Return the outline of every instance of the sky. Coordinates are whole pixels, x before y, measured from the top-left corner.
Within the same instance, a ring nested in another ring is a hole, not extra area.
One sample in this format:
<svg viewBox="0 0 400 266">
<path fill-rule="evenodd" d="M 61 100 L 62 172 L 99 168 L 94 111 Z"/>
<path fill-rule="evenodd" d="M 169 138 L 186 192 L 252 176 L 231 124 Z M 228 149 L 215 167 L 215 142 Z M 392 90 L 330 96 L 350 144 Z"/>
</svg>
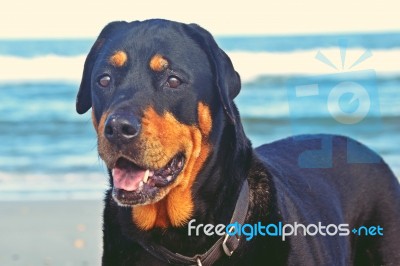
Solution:
<svg viewBox="0 0 400 266">
<path fill-rule="evenodd" d="M 216 35 L 275 35 L 321 33 L 385 32 L 400 31 L 400 1 L 396 0 L 367 1 L 351 0 L 291 0 L 257 1 L 253 0 L 233 1 L 204 0 L 195 2 L 175 0 L 160 1 L 142 0 L 112 0 L 104 1 L 66 0 L 62 1 L 54 0 L 12 0 L 2 4 L 0 12 L 0 38 L 89 38 L 96 37 L 100 31 L 108 22 L 116 20 L 143 20 L 151 18 L 162 18 L 189 23 L 197 23 Z"/>
</svg>

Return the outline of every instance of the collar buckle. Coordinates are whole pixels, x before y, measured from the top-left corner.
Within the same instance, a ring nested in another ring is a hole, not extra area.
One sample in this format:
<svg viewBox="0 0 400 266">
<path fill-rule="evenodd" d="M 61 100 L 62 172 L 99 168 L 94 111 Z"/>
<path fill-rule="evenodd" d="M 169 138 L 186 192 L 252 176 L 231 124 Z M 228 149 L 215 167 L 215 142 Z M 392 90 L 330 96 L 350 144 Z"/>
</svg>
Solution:
<svg viewBox="0 0 400 266">
<path fill-rule="evenodd" d="M 223 241 L 222 244 L 223 249 L 226 255 L 230 257 L 233 253 L 235 249 L 231 251 L 227 245 L 227 243 L 230 238 L 231 237 L 235 237 L 238 242 L 240 241 L 240 237 L 238 237 L 235 235 L 230 235 L 227 233 L 226 233 Z M 232 232 L 235 227 L 231 226 L 231 228 L 227 231 L 230 233 Z M 237 242 L 235 246 L 239 244 Z"/>
</svg>

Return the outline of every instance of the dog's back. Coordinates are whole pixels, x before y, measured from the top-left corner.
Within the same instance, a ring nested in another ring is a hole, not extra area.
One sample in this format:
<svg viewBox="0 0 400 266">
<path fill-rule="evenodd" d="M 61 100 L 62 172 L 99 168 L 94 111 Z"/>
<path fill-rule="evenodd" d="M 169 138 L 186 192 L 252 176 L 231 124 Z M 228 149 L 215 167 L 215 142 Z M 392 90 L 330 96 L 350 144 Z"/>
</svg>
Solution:
<svg viewBox="0 0 400 266">
<path fill-rule="evenodd" d="M 348 224 L 349 237 L 316 235 L 308 237 L 289 237 L 290 249 L 289 264 L 298 263 L 301 256 L 305 266 L 309 263 L 319 261 L 321 265 L 397 265 L 400 261 L 400 191 L 398 181 L 387 165 L 382 160 L 372 163 L 355 163 L 349 162 L 349 147 L 357 147 L 357 156 L 360 161 L 379 158 L 375 153 L 363 145 L 351 139 L 339 136 L 319 135 L 309 135 L 285 139 L 261 146 L 256 151 L 273 177 L 272 184 L 276 192 L 275 199 L 284 223 L 316 224 L 320 221 L 323 226 L 332 225 Z M 314 152 L 318 155 L 319 150 L 320 155 L 315 157 L 314 168 L 306 165 L 301 165 L 301 156 L 307 153 Z M 332 141 L 331 149 L 321 152 L 321 142 L 328 139 Z M 375 227 L 369 236 L 364 235 L 369 233 L 364 230 L 357 232 L 352 230 L 362 226 L 366 228 Z M 382 228 L 381 235 L 374 230 L 378 227 Z"/>
</svg>

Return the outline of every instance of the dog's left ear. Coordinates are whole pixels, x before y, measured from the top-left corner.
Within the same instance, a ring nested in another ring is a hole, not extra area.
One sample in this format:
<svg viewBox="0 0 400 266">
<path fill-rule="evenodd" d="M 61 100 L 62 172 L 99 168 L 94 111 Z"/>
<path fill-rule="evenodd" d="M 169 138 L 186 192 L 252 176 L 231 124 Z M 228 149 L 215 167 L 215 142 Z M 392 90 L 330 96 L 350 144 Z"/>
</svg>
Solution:
<svg viewBox="0 0 400 266">
<path fill-rule="evenodd" d="M 118 27 L 128 24 L 125 22 L 121 22 L 113 22 L 108 24 L 101 32 L 96 41 L 92 47 L 85 61 L 83 73 L 81 82 L 79 90 L 77 95 L 76 102 L 76 110 L 80 115 L 86 112 L 90 109 L 92 105 L 91 92 L 91 78 L 92 70 L 98 54 L 100 50 L 104 45 L 110 33 L 114 31 Z"/>
<path fill-rule="evenodd" d="M 221 101 L 226 114 L 232 124 L 236 124 L 236 122 L 233 104 L 233 99 L 239 94 L 241 87 L 241 82 L 239 74 L 235 71 L 230 59 L 224 51 L 220 49 L 216 42 L 210 33 L 198 25 L 196 24 L 189 24 L 189 33 L 191 37 L 201 44 L 203 48 L 209 56 L 216 75 L 216 81 Z"/>
</svg>

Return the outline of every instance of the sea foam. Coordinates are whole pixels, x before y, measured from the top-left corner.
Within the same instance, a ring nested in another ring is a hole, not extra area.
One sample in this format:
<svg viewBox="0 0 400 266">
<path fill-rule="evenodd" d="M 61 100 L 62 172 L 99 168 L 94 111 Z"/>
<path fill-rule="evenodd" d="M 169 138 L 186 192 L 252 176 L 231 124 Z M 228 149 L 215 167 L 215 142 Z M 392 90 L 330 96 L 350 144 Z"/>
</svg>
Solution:
<svg viewBox="0 0 400 266">
<path fill-rule="evenodd" d="M 400 75 L 400 49 L 386 50 L 372 50 L 372 56 L 355 66 L 351 67 L 366 51 L 362 49 L 350 49 L 346 51 L 346 55 L 344 60 L 342 59 L 339 48 L 333 48 L 329 49 L 287 52 L 283 53 L 236 51 L 228 53 L 233 63 L 235 68 L 239 73 L 243 82 L 249 82 L 262 76 L 320 75 L 327 74 L 334 74 L 369 69 L 375 70 L 378 75 Z M 67 57 L 51 55 L 29 58 L 9 56 L 0 56 L 0 82 L 5 82 L 64 81 L 79 82 L 82 74 L 85 57 L 85 55 Z M 317 53 L 322 53 L 332 63 L 333 67 L 316 59 Z"/>
</svg>

